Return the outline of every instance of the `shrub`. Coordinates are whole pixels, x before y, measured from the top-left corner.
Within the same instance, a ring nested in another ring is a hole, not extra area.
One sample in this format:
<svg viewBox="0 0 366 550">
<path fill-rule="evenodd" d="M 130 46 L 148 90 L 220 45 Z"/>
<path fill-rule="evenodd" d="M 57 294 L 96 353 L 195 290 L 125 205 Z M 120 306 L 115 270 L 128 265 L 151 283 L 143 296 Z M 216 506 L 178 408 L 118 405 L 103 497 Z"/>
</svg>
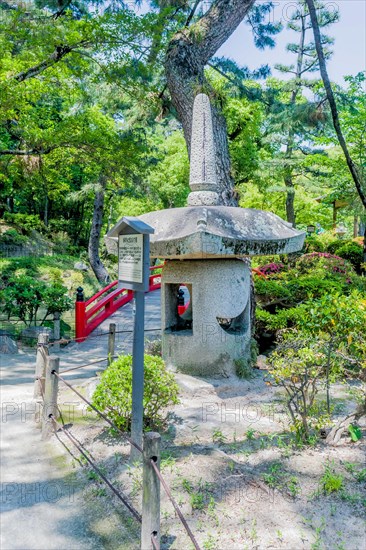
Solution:
<svg viewBox="0 0 366 550">
<path fill-rule="evenodd" d="M 132 402 L 132 355 L 121 356 L 106 369 L 101 376 L 101 380 L 94 393 L 92 401 L 93 405 L 103 411 L 121 430 L 130 431 Z M 165 420 L 164 409 L 179 402 L 178 397 L 179 388 L 175 381 L 173 374 L 168 372 L 162 359 L 155 356 L 145 355 L 144 397 L 143 401 L 144 409 L 144 424 L 145 428 L 161 427 Z"/>
<path fill-rule="evenodd" d="M 280 300 L 287 299 L 291 298 L 291 293 L 289 289 L 285 286 L 284 282 L 279 283 L 279 282 L 273 280 L 265 279 L 259 277 L 255 279 L 255 292 L 258 297 L 265 297 L 267 303 L 276 300 Z"/>
<path fill-rule="evenodd" d="M 337 250 L 337 254 L 342 258 L 349 261 L 357 271 L 360 271 L 361 265 L 363 261 L 363 248 L 355 242 L 350 242 L 345 244 Z"/>
<path fill-rule="evenodd" d="M 67 232 L 65 231 L 58 231 L 60 232 L 52 233 L 51 237 L 54 248 L 54 252 L 57 254 L 66 254 L 70 249 L 72 242 L 71 244 L 71 239 Z"/>
<path fill-rule="evenodd" d="M 21 235 L 14 229 L 9 229 L 3 233 L 0 237 L 0 244 L 9 245 L 21 245 L 27 242 L 27 238 L 25 236 Z"/>
<path fill-rule="evenodd" d="M 281 262 L 273 262 L 259 267 L 260 272 L 267 276 L 269 276 L 274 275 L 279 273 L 285 269 L 285 265 Z"/>
<path fill-rule="evenodd" d="M 331 254 L 336 254 L 337 250 L 346 242 L 339 239 L 338 239 L 330 242 L 326 247 L 326 251 Z"/>
<path fill-rule="evenodd" d="M 27 234 L 28 234 L 35 230 L 41 232 L 46 229 L 44 224 L 37 215 L 32 215 L 20 213 L 13 214 L 11 213 L 5 213 L 4 216 L 5 221 L 15 224 Z"/>
<path fill-rule="evenodd" d="M 306 238 L 304 245 L 304 249 L 306 253 L 317 252 L 324 252 L 325 248 L 325 247 L 322 241 L 318 238 L 314 236 L 310 236 Z"/>
<path fill-rule="evenodd" d="M 318 269 L 323 276 L 329 273 L 332 274 L 336 274 L 347 275 L 353 272 L 352 265 L 342 258 L 336 255 L 325 252 L 315 252 L 301 256 L 296 263 L 296 268 L 302 273 L 306 273 L 312 270 Z"/>
<path fill-rule="evenodd" d="M 61 313 L 71 308 L 73 304 L 71 300 L 66 296 L 66 288 L 59 284 L 49 285 L 41 280 L 37 280 L 32 277 L 25 275 L 20 276 L 9 279 L 6 285 L 0 293 L 0 301 L 3 305 L 3 309 L 8 316 L 15 316 L 22 320 L 25 324 L 31 325 L 36 322 L 37 314 L 41 307 L 45 307 L 46 311 L 43 318 L 43 322 L 47 316 L 55 312 Z"/>
<path fill-rule="evenodd" d="M 330 409 L 330 382 L 352 378 L 361 382 L 360 394 L 364 395 L 362 380 L 365 367 L 366 341 L 364 330 L 366 323 L 366 301 L 364 296 L 356 291 L 347 296 L 335 295 L 324 296 L 320 299 L 308 301 L 297 309 L 303 312 L 295 322 L 295 328 L 282 333 L 278 346 L 269 358 L 270 372 L 275 383 L 285 388 L 292 427 L 302 441 L 309 441 L 312 430 L 321 427 L 320 422 L 329 420 Z M 322 385 L 326 389 L 327 403 L 327 411 L 323 418 L 315 407 L 315 396 Z"/>
</svg>

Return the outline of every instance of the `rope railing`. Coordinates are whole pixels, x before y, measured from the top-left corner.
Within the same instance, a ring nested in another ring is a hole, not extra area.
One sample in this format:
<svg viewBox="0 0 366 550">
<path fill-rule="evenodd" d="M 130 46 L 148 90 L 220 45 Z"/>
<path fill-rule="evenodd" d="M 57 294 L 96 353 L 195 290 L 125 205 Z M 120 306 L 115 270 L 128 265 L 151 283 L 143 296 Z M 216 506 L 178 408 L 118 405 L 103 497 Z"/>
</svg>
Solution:
<svg viewBox="0 0 366 550">
<path fill-rule="evenodd" d="M 127 496 L 122 494 L 120 490 L 119 492 L 103 473 L 100 469 L 88 455 L 72 434 L 66 429 L 64 425 L 60 424 L 53 415 L 50 415 L 50 421 L 59 426 L 59 428 L 74 445 L 106 484 L 114 493 L 128 509 L 133 515 L 141 524 L 142 518 L 138 511 L 127 501 Z M 57 432 L 54 428 L 54 432 L 57 433 Z"/>
<path fill-rule="evenodd" d="M 42 352 L 42 357 L 45 361 L 43 374 L 36 374 L 36 381 L 39 385 L 39 391 L 43 404 L 42 438 L 46 439 L 53 432 L 57 435 L 56 425 L 75 446 L 100 477 L 125 505 L 133 515 L 142 525 L 142 533 L 144 529 L 143 517 L 128 501 L 126 495 L 117 490 L 89 456 L 69 430 L 65 426 L 60 409 L 57 403 L 58 381 L 62 382 L 93 410 L 140 453 L 143 455 L 144 473 L 146 468 L 153 471 L 163 488 L 186 532 L 196 550 L 201 550 L 180 508 L 174 498 L 168 485 L 162 475 L 156 460 L 155 453 L 145 454 L 150 447 L 145 448 L 145 444 L 150 445 L 144 438 L 144 446 L 145 451 L 101 411 L 96 407 L 66 380 L 61 375 L 87 366 L 91 366 L 111 359 L 111 356 L 93 362 L 63 370 L 60 374 L 59 369 L 59 357 L 49 356 L 45 353 L 47 347 L 39 346 L 39 352 Z M 151 529 L 149 538 L 145 540 L 145 544 L 151 543 L 154 550 L 160 550 L 160 536 L 157 531 Z M 58 423 L 56 418 L 59 413 L 63 424 Z M 150 431 L 146 437 L 153 435 Z M 42 386 L 45 380 L 45 388 Z M 160 439 L 159 435 L 154 435 Z"/>
<path fill-rule="evenodd" d="M 75 366 L 77 367 L 73 367 L 66 369 L 62 370 L 62 374 L 70 372 L 78 369 L 95 365 L 109 360 L 118 357 L 118 355 L 113 355 L 112 357 L 108 357 L 98 360 L 86 364 Z"/>
<path fill-rule="evenodd" d="M 182 523 L 184 527 L 196 550 L 201 550 L 190 528 L 179 507 L 171 493 L 170 489 L 163 477 L 154 460 L 150 460 L 151 465 L 154 470 L 164 489 L 178 516 Z"/>
<path fill-rule="evenodd" d="M 78 338 L 67 338 L 69 339 L 61 338 L 59 339 L 49 343 L 48 344 L 49 348 L 51 346 L 63 344 L 68 344 L 72 342 L 76 342 L 84 340 L 85 342 L 85 337 L 82 337 Z M 100 334 L 90 335 L 88 336 L 88 340 L 90 339 L 97 338 L 102 336 L 106 336 L 110 335 L 110 334 L 109 330 L 108 332 L 98 333 Z M 129 333 L 133 333 L 133 329 L 126 329 L 124 330 L 119 330 L 115 331 L 115 334 Z M 144 332 L 153 332 L 160 331 L 162 327 L 157 327 L 155 328 L 148 328 L 144 329 Z"/>
</svg>

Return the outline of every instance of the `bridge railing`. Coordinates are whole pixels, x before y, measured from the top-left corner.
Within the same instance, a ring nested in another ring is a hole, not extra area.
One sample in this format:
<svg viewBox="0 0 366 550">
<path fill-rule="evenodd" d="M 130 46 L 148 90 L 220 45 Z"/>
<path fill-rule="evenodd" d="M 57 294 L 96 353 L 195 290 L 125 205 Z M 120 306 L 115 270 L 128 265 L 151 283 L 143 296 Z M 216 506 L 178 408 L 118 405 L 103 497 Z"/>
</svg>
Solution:
<svg viewBox="0 0 366 550">
<path fill-rule="evenodd" d="M 122 289 L 117 289 L 118 280 L 111 283 L 84 302 L 82 288 L 78 289 L 75 305 L 75 335 L 78 342 L 84 341 L 91 332 L 97 328 L 100 324 L 121 307 L 132 300 L 134 294 L 132 290 Z M 164 263 L 156 266 L 150 267 L 149 286 L 149 292 L 161 288 L 161 271 Z"/>
</svg>

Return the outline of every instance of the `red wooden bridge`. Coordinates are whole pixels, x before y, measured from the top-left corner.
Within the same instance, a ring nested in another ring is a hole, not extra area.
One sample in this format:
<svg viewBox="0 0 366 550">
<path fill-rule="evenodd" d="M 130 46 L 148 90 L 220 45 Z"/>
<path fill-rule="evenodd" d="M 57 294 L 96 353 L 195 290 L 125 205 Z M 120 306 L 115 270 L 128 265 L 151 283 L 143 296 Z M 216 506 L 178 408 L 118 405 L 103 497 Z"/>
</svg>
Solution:
<svg viewBox="0 0 366 550">
<path fill-rule="evenodd" d="M 84 341 L 90 333 L 94 330 L 105 320 L 123 306 L 133 299 L 134 293 L 132 290 L 122 289 L 117 289 L 118 281 L 116 280 L 111 283 L 87 300 L 83 301 L 82 289 L 78 289 L 77 299 L 75 303 L 75 337 L 78 342 Z M 163 264 L 161 264 L 150 268 L 149 287 L 149 292 L 161 288 L 161 273 Z"/>
</svg>

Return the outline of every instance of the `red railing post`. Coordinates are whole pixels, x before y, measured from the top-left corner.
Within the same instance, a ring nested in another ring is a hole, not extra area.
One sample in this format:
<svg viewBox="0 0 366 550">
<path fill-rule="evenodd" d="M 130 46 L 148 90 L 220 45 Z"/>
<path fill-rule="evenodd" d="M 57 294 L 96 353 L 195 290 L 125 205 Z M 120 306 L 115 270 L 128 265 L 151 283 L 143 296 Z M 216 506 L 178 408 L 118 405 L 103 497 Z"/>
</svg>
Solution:
<svg viewBox="0 0 366 550">
<path fill-rule="evenodd" d="M 76 295 L 75 310 L 75 336 L 77 341 L 80 342 L 86 338 L 85 330 L 86 326 L 86 305 L 84 301 L 83 287 L 78 287 Z"/>
</svg>

